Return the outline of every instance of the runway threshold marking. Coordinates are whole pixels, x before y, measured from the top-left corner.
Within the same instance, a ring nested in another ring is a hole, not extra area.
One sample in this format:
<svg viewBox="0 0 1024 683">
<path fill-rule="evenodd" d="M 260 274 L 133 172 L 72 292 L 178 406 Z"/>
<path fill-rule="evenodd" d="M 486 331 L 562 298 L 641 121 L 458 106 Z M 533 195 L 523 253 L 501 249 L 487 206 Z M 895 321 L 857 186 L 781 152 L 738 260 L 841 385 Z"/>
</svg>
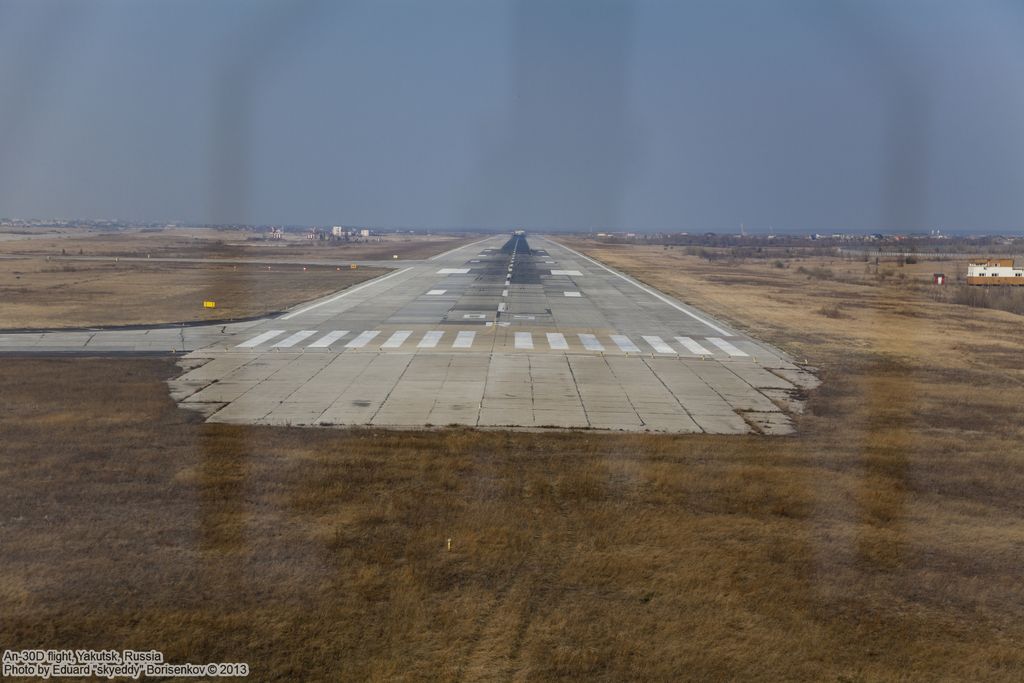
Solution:
<svg viewBox="0 0 1024 683">
<path fill-rule="evenodd" d="M 657 292 L 620 273 L 581 253 L 566 246 L 555 242 L 561 247 L 587 261 L 644 291 L 652 296 L 712 329 L 722 335 L 729 335 L 729 332 L 719 327 L 679 305 Z"/>
<path fill-rule="evenodd" d="M 595 335 L 582 333 L 577 335 L 586 350 L 604 352 L 604 346 L 600 343 Z"/>
<path fill-rule="evenodd" d="M 361 348 L 371 341 L 375 337 L 381 333 L 378 331 L 365 331 L 346 344 L 346 348 Z"/>
<path fill-rule="evenodd" d="M 651 335 L 653 336 L 641 336 L 657 353 L 671 354 L 675 354 L 676 352 L 671 346 L 663 341 L 661 337 Z"/>
<path fill-rule="evenodd" d="M 565 297 L 581 297 L 581 293 L 577 291 L 564 291 L 563 293 Z"/>
<path fill-rule="evenodd" d="M 346 330 L 337 330 L 327 333 L 322 337 L 309 344 L 308 348 L 326 348 L 339 339 L 340 339 L 347 335 L 350 332 Z"/>
<path fill-rule="evenodd" d="M 299 342 L 316 334 L 318 330 L 301 330 L 272 345 L 273 347 L 282 348 L 288 348 L 293 346 Z"/>
<path fill-rule="evenodd" d="M 398 331 L 392 334 L 381 346 L 381 348 L 399 348 L 406 340 L 412 334 L 412 330 L 404 330 L 402 331 Z"/>
<path fill-rule="evenodd" d="M 419 348 L 435 348 L 445 333 L 442 331 L 429 331 L 426 332 L 417 346 Z"/>
<path fill-rule="evenodd" d="M 554 350 L 568 350 L 569 346 L 563 334 L 559 333 L 546 333 L 547 340 L 550 347 Z"/>
<path fill-rule="evenodd" d="M 727 341 L 716 337 L 708 337 L 707 340 L 731 356 L 738 357 L 743 357 L 748 356 L 748 354 Z"/>
<path fill-rule="evenodd" d="M 534 347 L 531 333 L 525 332 L 516 332 L 514 335 L 514 347 L 517 349 L 533 349 Z"/>
<path fill-rule="evenodd" d="M 610 337 L 615 344 L 619 347 L 619 349 L 626 353 L 639 353 L 640 349 L 625 335 L 610 335 Z"/>
<path fill-rule="evenodd" d="M 699 355 L 712 355 L 712 352 L 691 338 L 689 337 L 678 336 L 674 338 L 690 352 Z"/>
<path fill-rule="evenodd" d="M 471 331 L 460 331 L 457 335 L 452 345 L 453 348 L 471 348 L 476 333 Z"/>
<path fill-rule="evenodd" d="M 236 348 L 253 348 L 280 335 L 285 333 L 285 330 L 269 330 L 250 339 L 242 343 L 238 344 Z"/>
</svg>

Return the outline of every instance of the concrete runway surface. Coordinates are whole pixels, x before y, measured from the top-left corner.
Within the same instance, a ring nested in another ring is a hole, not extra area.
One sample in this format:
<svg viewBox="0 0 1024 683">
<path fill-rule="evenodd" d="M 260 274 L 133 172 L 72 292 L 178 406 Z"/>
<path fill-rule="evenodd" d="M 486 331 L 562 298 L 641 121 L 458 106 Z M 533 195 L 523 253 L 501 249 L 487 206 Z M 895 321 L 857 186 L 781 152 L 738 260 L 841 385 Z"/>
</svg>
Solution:
<svg viewBox="0 0 1024 683">
<path fill-rule="evenodd" d="M 551 240 L 541 237 L 500 235 L 421 261 L 405 261 L 392 273 L 298 307 L 279 317 L 234 324 L 128 330 L 0 334 L 0 352 L 188 352 L 181 362 L 187 373 L 169 383 L 173 397 L 183 406 L 201 411 L 209 421 L 285 425 L 372 425 L 392 427 L 467 425 L 486 427 L 583 428 L 636 431 L 787 434 L 793 431 L 784 407 L 799 406 L 798 393 L 818 382 L 780 352 L 737 332 L 721 322 Z"/>
</svg>

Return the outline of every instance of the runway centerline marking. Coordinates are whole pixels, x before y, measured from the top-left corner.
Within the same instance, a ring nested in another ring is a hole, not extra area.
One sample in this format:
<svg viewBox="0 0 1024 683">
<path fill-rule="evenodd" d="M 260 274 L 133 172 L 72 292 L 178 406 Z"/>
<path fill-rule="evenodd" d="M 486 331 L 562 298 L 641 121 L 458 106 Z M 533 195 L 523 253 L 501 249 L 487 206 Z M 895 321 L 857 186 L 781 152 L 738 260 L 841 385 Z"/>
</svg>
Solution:
<svg viewBox="0 0 1024 683">
<path fill-rule="evenodd" d="M 565 297 L 581 297 L 581 293 L 577 291 L 564 291 L 563 293 Z"/>
<path fill-rule="evenodd" d="M 582 276 L 581 271 L 575 270 L 550 270 L 551 275 L 572 276 Z"/>
<path fill-rule="evenodd" d="M 443 268 L 437 271 L 438 274 L 446 275 L 453 274 L 465 274 L 469 273 L 471 269 L 467 268 Z"/>
<path fill-rule="evenodd" d="M 448 290 L 442 289 L 431 289 L 433 290 L 429 290 L 426 294 L 432 296 L 437 296 L 442 295 Z"/>
</svg>

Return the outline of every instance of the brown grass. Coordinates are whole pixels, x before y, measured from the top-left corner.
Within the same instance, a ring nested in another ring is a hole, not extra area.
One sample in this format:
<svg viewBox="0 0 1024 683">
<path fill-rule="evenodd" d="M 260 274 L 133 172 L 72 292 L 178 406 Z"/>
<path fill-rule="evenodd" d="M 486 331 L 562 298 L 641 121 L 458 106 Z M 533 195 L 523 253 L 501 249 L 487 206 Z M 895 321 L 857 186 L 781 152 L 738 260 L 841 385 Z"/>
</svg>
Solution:
<svg viewBox="0 0 1024 683">
<path fill-rule="evenodd" d="M 386 235 L 378 242 L 312 242 L 294 234 L 282 242 L 254 241 L 257 234 L 240 230 L 190 229 L 101 231 L 65 228 L 55 232 L 37 232 L 28 239 L 0 239 L 0 296 L 0 329 L 73 327 L 237 319 L 279 311 L 385 273 L 385 268 L 349 268 L 349 261 L 386 260 L 399 268 L 403 260 L 426 258 L 477 239 L 480 235 Z M 238 263 L 198 263 L 125 260 L 129 258 L 239 259 Z M 240 260 L 274 260 L 270 268 Z M 203 309 L 204 299 L 216 300 L 217 309 Z"/>
<path fill-rule="evenodd" d="M 642 257 L 635 248 L 605 258 L 614 265 L 645 264 L 644 279 L 721 313 L 731 311 L 759 334 L 816 363 L 826 383 L 812 394 L 793 438 L 438 431 L 320 430 L 207 425 L 173 406 L 161 381 L 178 370 L 158 360 L 12 359 L 0 361 L 0 642 L 5 646 L 159 648 L 173 661 L 249 661 L 255 680 L 1018 680 L 1024 676 L 1024 502 L 1021 341 L 1009 314 L 904 297 L 899 285 L 863 285 L 837 280 L 808 279 L 790 267 L 740 265 L 732 283 L 714 265 Z M 816 311 L 830 300 L 850 318 L 832 319 Z"/>
<path fill-rule="evenodd" d="M 152 360 L 6 360 L 0 366 L 1 420 L 0 642 L 6 647 L 155 647 L 175 661 L 249 661 L 256 680 L 423 679 L 779 680 L 1008 679 L 1024 675 L 1024 581 L 1020 425 L 1014 419 L 1024 391 L 981 397 L 963 387 L 999 379 L 990 373 L 881 362 L 871 354 L 853 353 L 846 375 L 830 376 L 800 421 L 796 439 L 744 437 L 501 433 L 468 431 L 402 432 L 283 429 L 202 424 L 170 402 L 161 380 L 177 372 L 169 362 Z M 986 417 L 966 423 L 965 410 Z"/>
<path fill-rule="evenodd" d="M 287 233 L 287 239 L 280 241 L 264 240 L 265 233 L 231 229 L 214 229 L 202 228 L 151 230 L 130 229 L 111 231 L 93 229 L 65 228 L 56 232 L 48 231 L 33 235 L 31 239 L 4 239 L 4 233 L 0 233 L 0 255 L 26 255 L 59 257 L 94 256 L 216 258 L 282 258 L 290 260 L 318 259 L 363 260 L 391 259 L 396 254 L 400 259 L 419 259 L 431 256 L 480 238 L 480 235 L 466 234 L 451 235 L 389 234 L 380 237 L 380 241 L 343 242 L 339 241 L 311 241 L 296 233 Z"/>
<path fill-rule="evenodd" d="M 222 265 L 146 262 L 48 261 L 36 258 L 0 260 L 0 325 L 3 329 L 24 328 L 54 328 L 99 325 L 137 324 L 241 318 L 283 310 L 298 303 L 322 296 L 385 273 L 386 269 L 361 267 L 357 269 L 310 266 L 305 272 L 302 265 L 282 264 L 269 267 L 253 265 Z M 205 309 L 202 304 L 206 298 L 217 303 L 216 309 Z"/>
</svg>

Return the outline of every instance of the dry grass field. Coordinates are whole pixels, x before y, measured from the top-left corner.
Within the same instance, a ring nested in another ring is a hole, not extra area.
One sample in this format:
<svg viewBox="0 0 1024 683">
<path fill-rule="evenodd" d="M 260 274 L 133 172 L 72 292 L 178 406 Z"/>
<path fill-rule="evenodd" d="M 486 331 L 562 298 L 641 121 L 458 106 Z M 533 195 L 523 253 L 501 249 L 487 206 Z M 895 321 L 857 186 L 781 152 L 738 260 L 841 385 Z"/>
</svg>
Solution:
<svg viewBox="0 0 1024 683">
<path fill-rule="evenodd" d="M 190 229 L 102 231 L 64 228 L 58 232 L 40 231 L 34 234 L 0 233 L 9 239 L 0 239 L 0 329 L 54 328 L 238 319 L 279 311 L 385 273 L 386 269 L 361 266 L 351 271 L 348 261 L 381 260 L 423 259 L 480 238 L 473 235 L 385 235 L 380 242 L 343 243 L 310 241 L 291 235 L 283 242 L 253 241 L 253 233 L 238 230 Z M 239 263 L 192 263 L 155 260 L 162 258 L 207 259 L 238 259 Z M 245 259 L 273 260 L 273 265 L 246 263 Z M 203 309 L 204 299 L 215 300 L 217 309 Z M 126 260 L 130 257 L 155 259 L 146 261 Z"/>
<path fill-rule="evenodd" d="M 481 235 L 463 234 L 456 235 L 388 234 L 380 237 L 380 241 L 352 242 L 330 241 L 310 241 L 295 233 L 288 233 L 286 240 L 272 241 L 263 239 L 265 234 L 235 229 L 185 228 L 153 230 L 130 229 L 109 231 L 66 228 L 57 233 L 42 231 L 33 235 L 10 234 L 8 239 L 0 239 L 0 255 L 23 255 L 59 257 L 94 256 L 213 258 L 268 258 L 292 260 L 371 260 L 390 259 L 396 255 L 401 259 L 422 259 L 479 239 Z"/>
<path fill-rule="evenodd" d="M 236 319 L 283 310 L 292 305 L 333 292 L 386 273 L 387 269 L 361 267 L 357 269 L 311 266 L 305 271 L 301 265 L 281 264 L 270 267 L 244 264 L 230 265 L 161 262 L 99 261 L 48 261 L 39 257 L 0 261 L 0 329 L 52 328 Z M 206 298 L 217 303 L 216 309 L 205 309 L 202 304 Z"/>
<path fill-rule="evenodd" d="M 0 359 L 0 642 L 5 647 L 160 648 L 171 661 L 249 661 L 253 680 L 836 680 L 1020 680 L 1024 675 L 1024 431 L 1024 367 L 1017 315 L 938 302 L 892 281 L 845 282 L 797 272 L 829 264 L 809 261 L 716 263 L 662 249 L 575 245 L 738 324 L 817 366 L 825 384 L 811 395 L 794 437 L 547 434 L 447 430 L 416 432 L 245 427 L 205 424 L 170 401 L 162 380 L 179 372 L 169 360 Z"/>
</svg>

